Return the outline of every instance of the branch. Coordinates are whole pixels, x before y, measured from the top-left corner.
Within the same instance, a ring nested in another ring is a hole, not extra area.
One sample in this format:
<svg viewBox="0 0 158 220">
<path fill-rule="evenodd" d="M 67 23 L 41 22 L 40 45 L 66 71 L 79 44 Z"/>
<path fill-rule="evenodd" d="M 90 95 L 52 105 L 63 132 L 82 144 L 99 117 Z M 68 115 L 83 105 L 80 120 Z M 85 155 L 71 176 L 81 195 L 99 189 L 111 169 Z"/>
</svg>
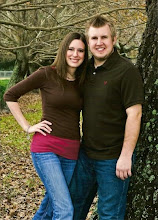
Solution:
<svg viewBox="0 0 158 220">
<path fill-rule="evenodd" d="M 19 49 L 26 48 L 30 47 L 30 44 L 26 45 L 17 47 L 8 48 L 0 46 L 0 49 L 5 50 L 15 50 Z"/>
<path fill-rule="evenodd" d="M 36 64 L 40 67 L 44 66 L 39 63 L 40 62 L 34 61 L 30 61 L 27 63 L 32 64 Z"/>
<path fill-rule="evenodd" d="M 4 24 L 8 25 L 15 26 L 22 28 L 26 30 L 39 31 L 48 31 L 48 32 L 57 30 L 78 24 L 89 20 L 96 16 L 96 14 L 87 18 L 81 19 L 79 20 L 66 25 L 57 26 L 52 28 L 36 27 L 30 27 L 26 25 L 18 23 L 13 22 L 9 22 L 2 20 L 0 20 L 0 24 Z M 146 8 L 128 7 L 126 8 L 121 8 L 110 10 L 105 12 L 99 13 L 97 13 L 101 15 L 106 14 L 110 14 L 117 11 L 124 10 L 140 10 L 144 11 L 145 9 Z"/>
<path fill-rule="evenodd" d="M 121 30 L 127 29 L 138 26 L 146 24 L 146 22 L 142 22 L 144 23 L 141 23 L 129 26 L 128 27 L 120 28 L 116 29 L 120 31 Z"/>
<path fill-rule="evenodd" d="M 7 36 L 9 35 L 0 30 L 1 35 L 2 34 L 11 41 L 13 41 L 13 39 L 9 36 Z M 14 42 L 15 42 L 15 41 L 14 40 Z"/>
<path fill-rule="evenodd" d="M 6 7 L 17 5 L 16 4 L 15 2 L 14 5 L 12 4 L 7 4 L 0 6 L 1 9 L 5 11 L 23 11 L 34 10 L 46 8 L 53 7 L 64 7 L 66 6 L 79 4 L 89 2 L 89 0 L 82 0 L 84 1 L 80 1 L 68 3 L 54 4 L 53 3 L 49 4 L 41 4 L 38 6 L 34 5 L 36 6 L 33 5 L 30 7 L 18 9 L 14 9 L 10 8 L 11 9 L 5 8 L 3 7 Z M 18 4 L 28 2 L 30 1 L 23 1 L 22 3 L 22 1 Z"/>
<path fill-rule="evenodd" d="M 14 6 L 28 2 L 30 1 L 28 0 L 23 0 L 21 1 L 20 1 L 13 3 L 4 4 L 0 5 L 0 9 L 4 9 L 2 8 L 6 7 Z M 9 11 L 11 10 L 9 9 L 8 9 Z"/>
<path fill-rule="evenodd" d="M 127 42 L 122 45 L 125 46 L 134 38 L 137 33 L 137 31 L 126 41 Z"/>
</svg>

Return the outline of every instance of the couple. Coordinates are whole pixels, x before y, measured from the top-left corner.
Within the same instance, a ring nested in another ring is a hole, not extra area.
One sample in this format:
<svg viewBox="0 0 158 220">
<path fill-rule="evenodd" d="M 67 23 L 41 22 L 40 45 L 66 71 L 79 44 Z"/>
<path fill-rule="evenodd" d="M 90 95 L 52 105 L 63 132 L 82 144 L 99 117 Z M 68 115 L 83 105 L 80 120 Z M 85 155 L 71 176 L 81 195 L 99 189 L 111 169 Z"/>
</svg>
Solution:
<svg viewBox="0 0 158 220">
<path fill-rule="evenodd" d="M 113 23 L 102 16 L 96 16 L 86 25 L 86 34 L 88 45 L 83 34 L 75 33 L 68 34 L 61 43 L 57 56 L 53 64 L 39 69 L 28 77 L 11 88 L 5 93 L 4 98 L 13 115 L 25 132 L 30 133 L 35 133 L 31 143 L 31 153 L 34 166 L 45 187 L 46 191 L 44 198 L 39 209 L 34 216 L 33 220 L 84 220 L 96 191 L 98 192 L 98 212 L 100 220 L 123 220 L 125 215 L 126 199 L 127 192 L 132 165 L 132 157 L 139 133 L 141 120 L 143 98 L 143 89 L 141 77 L 138 71 L 131 62 L 120 56 L 114 46 L 116 42 L 116 33 Z M 40 123 L 34 125 L 30 125 L 23 115 L 17 102 L 19 97 L 32 90 L 39 88 L 41 92 L 43 116 Z M 81 145 L 80 142 L 80 133 L 79 122 L 81 109 L 83 114 L 83 135 Z M 92 54 L 92 58 L 88 61 L 88 46 Z"/>
</svg>

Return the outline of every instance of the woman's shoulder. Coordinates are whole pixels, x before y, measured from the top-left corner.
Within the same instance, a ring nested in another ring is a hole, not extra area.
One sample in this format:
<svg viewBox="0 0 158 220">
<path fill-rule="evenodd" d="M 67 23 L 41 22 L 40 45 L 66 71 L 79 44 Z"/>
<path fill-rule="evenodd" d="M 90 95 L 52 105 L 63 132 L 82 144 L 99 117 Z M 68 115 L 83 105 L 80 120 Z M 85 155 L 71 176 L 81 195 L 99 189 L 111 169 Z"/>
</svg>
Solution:
<svg viewBox="0 0 158 220">
<path fill-rule="evenodd" d="M 56 79 L 57 78 L 57 74 L 56 67 L 54 66 L 50 66 L 52 65 L 49 66 L 41 67 L 45 73 L 46 74 L 46 78 L 50 80 L 51 79 Z"/>
<path fill-rule="evenodd" d="M 56 68 L 51 66 L 43 66 L 39 68 L 32 74 L 31 75 L 40 79 L 47 80 L 56 79 L 57 76 L 55 75 L 57 75 L 56 70 Z"/>
<path fill-rule="evenodd" d="M 51 73 L 56 72 L 56 68 L 52 66 L 44 66 L 40 67 L 35 71 L 38 72 L 42 74 L 51 74 L 49 73 L 53 74 Z"/>
</svg>

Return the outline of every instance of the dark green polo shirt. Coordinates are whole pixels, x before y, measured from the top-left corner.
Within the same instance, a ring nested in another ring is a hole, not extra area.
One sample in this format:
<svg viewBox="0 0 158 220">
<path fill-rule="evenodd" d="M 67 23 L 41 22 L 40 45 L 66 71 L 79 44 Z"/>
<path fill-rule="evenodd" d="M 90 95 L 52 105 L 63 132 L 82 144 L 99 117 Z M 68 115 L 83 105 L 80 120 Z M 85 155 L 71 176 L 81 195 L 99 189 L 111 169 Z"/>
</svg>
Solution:
<svg viewBox="0 0 158 220">
<path fill-rule="evenodd" d="M 103 65 L 98 67 L 95 70 L 93 57 L 91 60 L 88 67 L 87 78 L 84 88 L 84 98 L 83 121 L 83 138 L 84 148 L 88 156 L 93 159 L 111 159 L 118 158 L 120 154 L 122 147 L 124 138 L 125 126 L 127 116 L 126 113 L 126 109 L 131 106 L 138 104 L 142 104 L 144 100 L 144 96 L 142 80 L 140 74 L 135 66 L 128 60 L 120 56 L 115 49 L 115 50 L 112 54 Z"/>
</svg>

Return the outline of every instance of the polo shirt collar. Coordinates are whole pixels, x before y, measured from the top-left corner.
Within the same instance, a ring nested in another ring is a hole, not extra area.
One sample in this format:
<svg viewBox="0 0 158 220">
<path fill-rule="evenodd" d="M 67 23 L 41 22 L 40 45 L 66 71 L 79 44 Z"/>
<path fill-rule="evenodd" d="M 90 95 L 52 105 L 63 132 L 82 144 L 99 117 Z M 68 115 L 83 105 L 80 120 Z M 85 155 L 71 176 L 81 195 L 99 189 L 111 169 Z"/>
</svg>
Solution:
<svg viewBox="0 0 158 220">
<path fill-rule="evenodd" d="M 116 48 L 114 46 L 114 51 L 110 56 L 104 63 L 103 65 L 102 63 L 102 65 L 97 68 L 100 68 L 111 69 L 112 67 L 116 62 L 119 58 L 119 55 Z M 91 67 L 95 68 L 94 67 L 94 57 L 92 56 L 91 60 L 90 58 L 90 63 Z"/>
</svg>

